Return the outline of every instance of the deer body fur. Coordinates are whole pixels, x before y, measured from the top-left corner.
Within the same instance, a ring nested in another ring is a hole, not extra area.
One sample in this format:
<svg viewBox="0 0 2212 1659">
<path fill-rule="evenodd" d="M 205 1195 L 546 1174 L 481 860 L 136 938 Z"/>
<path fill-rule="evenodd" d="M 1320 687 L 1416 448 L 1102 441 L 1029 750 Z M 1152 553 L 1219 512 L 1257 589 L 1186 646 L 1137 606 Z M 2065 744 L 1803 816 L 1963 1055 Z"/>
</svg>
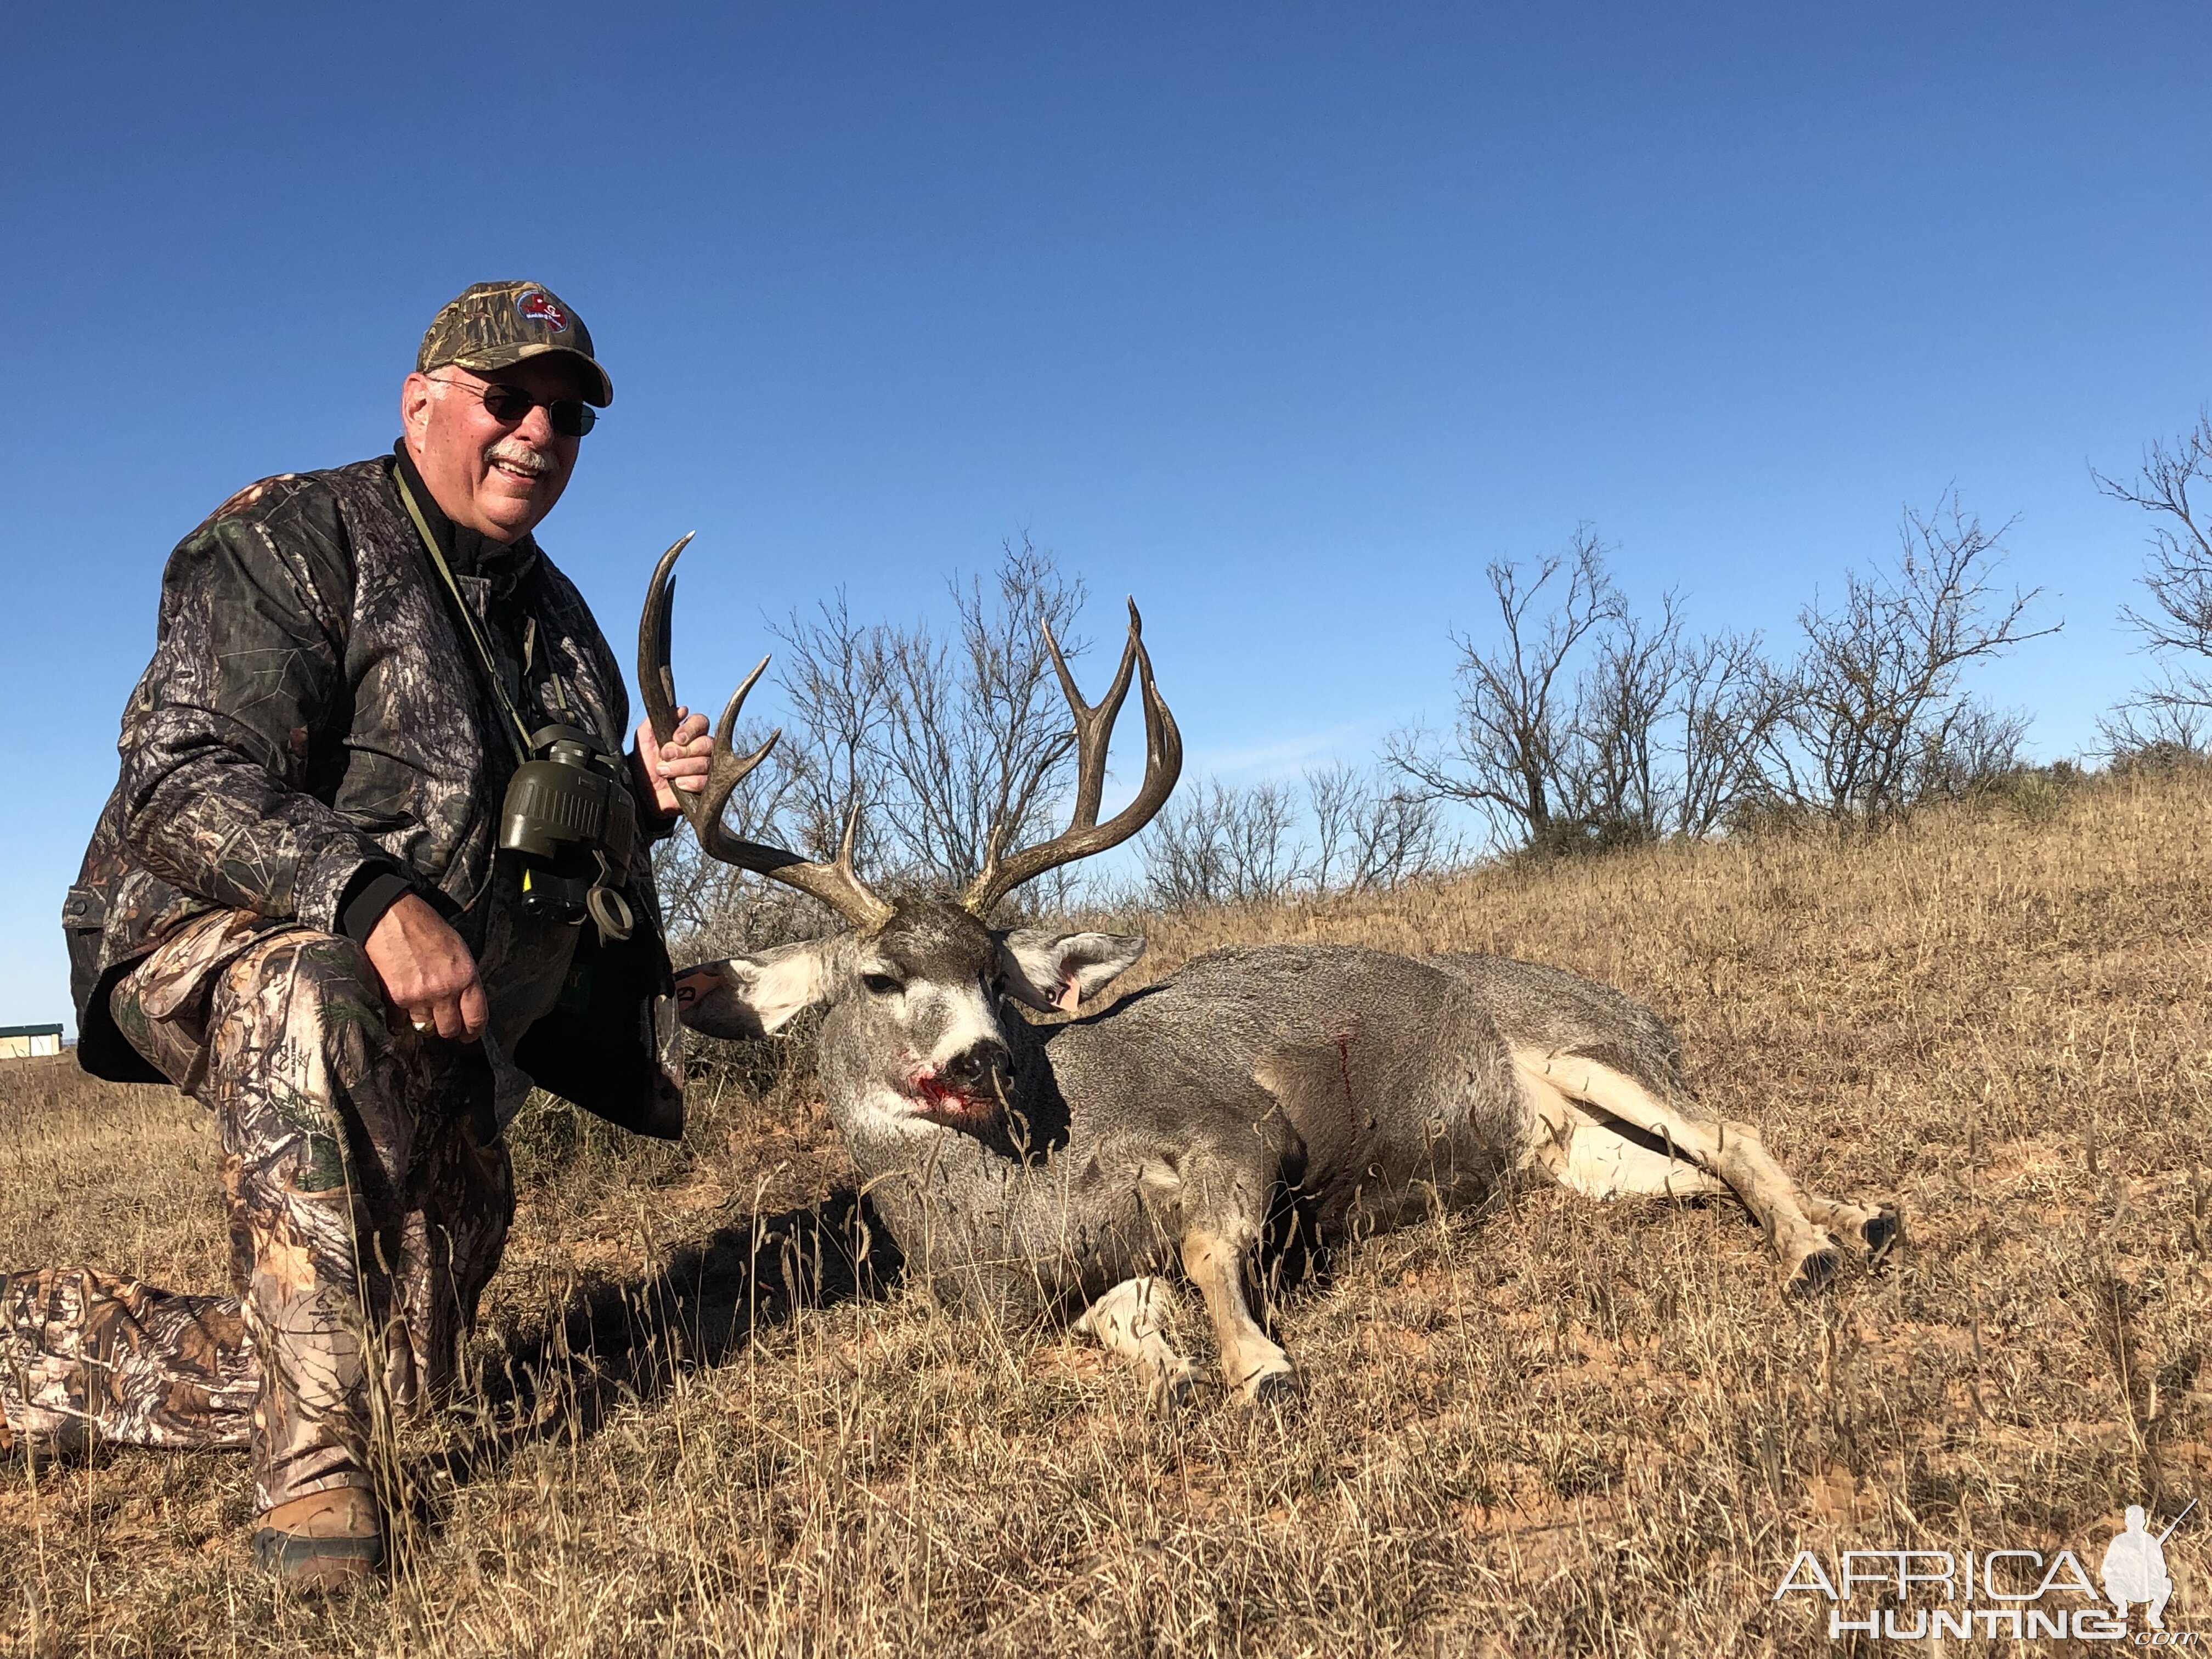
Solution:
<svg viewBox="0 0 2212 1659">
<path fill-rule="evenodd" d="M 1290 1384 L 1296 1368 L 1254 1319 L 1247 1292 L 1270 1221 L 1293 1214 L 1323 1244 L 1480 1201 L 1509 1170 L 1535 1165 L 1589 1197 L 1735 1193 L 1768 1230 L 1792 1290 L 1816 1285 L 1837 1264 L 1836 1237 L 1878 1249 L 1894 1231 L 1889 1212 L 1805 1195 L 1765 1153 L 1753 1129 L 1712 1119 L 1689 1095 L 1673 1029 L 1652 1011 L 1617 992 L 1550 967 L 1474 955 L 1419 959 L 1331 945 L 1216 950 L 1085 1018 L 1041 1026 L 990 1006 L 989 983 L 1064 943 L 1048 935 L 999 935 L 951 907 L 908 904 L 872 939 L 841 939 L 695 969 L 693 1024 L 731 1035 L 767 1028 L 754 1009 L 796 1012 L 793 980 L 830 1004 L 818 1042 L 823 1091 L 876 1213 L 917 1273 L 949 1301 L 1018 1315 L 1071 1314 L 1169 1393 L 1185 1393 L 1196 1372 L 1164 1340 L 1169 1289 L 1153 1278 L 1178 1261 L 1206 1297 L 1229 1385 L 1255 1399 Z M 915 1080 L 944 1049 L 963 1053 L 986 1018 L 1003 1041 L 1002 1105 L 945 1107 Z M 935 1019 L 835 988 L 872 966 L 942 1004 Z M 1091 933 L 1079 952 L 1094 969 L 1118 969 L 1142 942 Z M 945 988 L 965 986 L 981 1006 L 959 1010 Z"/>
<path fill-rule="evenodd" d="M 732 834 L 723 808 L 777 739 L 739 757 L 732 733 L 757 667 L 723 711 L 705 788 L 679 799 L 706 852 L 820 898 L 850 931 L 696 968 L 678 977 L 678 1005 L 693 1027 L 726 1037 L 775 1031 L 805 1007 L 824 1006 L 818 1065 L 825 1095 L 876 1211 L 916 1272 L 955 1298 L 1018 1312 L 1065 1311 L 1171 1396 L 1187 1392 L 1197 1373 L 1168 1341 L 1164 1267 L 1176 1260 L 1205 1297 L 1229 1385 L 1255 1400 L 1291 1385 L 1296 1369 L 1252 1316 L 1247 1286 L 1271 1220 L 1291 1219 L 1319 1243 L 1479 1200 L 1507 1170 L 1534 1164 L 1587 1195 L 1735 1194 L 1766 1229 L 1792 1290 L 1820 1284 L 1835 1267 L 1838 1239 L 1880 1250 L 1895 1233 L 1894 1213 L 1805 1194 L 1765 1152 L 1756 1132 L 1697 1108 L 1667 1022 L 1625 995 L 1556 969 L 1481 956 L 1408 957 L 1327 945 L 1236 948 L 1210 952 L 1087 1018 L 1035 1026 L 1007 1005 L 1073 1012 L 1139 959 L 1145 941 L 1103 933 L 995 929 L 986 919 L 1024 881 L 1125 842 L 1160 810 L 1181 770 L 1182 738 L 1156 684 L 1133 603 L 1121 663 L 1099 705 L 1084 702 L 1048 629 L 1043 637 L 1070 707 L 1077 768 L 1069 827 L 1047 842 L 1012 849 L 995 827 L 976 878 L 959 900 L 884 900 L 854 869 L 856 808 L 834 858 L 816 861 Z M 678 543 L 659 562 L 641 620 L 639 678 L 654 730 L 666 742 L 678 720 L 669 645 Z M 1146 770 L 1132 802 L 1099 822 L 1111 730 L 1133 683 L 1146 721 Z"/>
</svg>

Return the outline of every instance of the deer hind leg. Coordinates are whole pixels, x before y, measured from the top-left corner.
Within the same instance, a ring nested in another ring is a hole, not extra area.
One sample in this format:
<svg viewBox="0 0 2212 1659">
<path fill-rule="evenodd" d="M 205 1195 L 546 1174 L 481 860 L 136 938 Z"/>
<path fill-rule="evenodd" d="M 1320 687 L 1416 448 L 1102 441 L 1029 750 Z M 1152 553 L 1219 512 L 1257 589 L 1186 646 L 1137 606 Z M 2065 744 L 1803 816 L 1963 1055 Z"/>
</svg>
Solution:
<svg viewBox="0 0 2212 1659">
<path fill-rule="evenodd" d="M 1181 1254 L 1185 1271 L 1202 1293 L 1217 1335 L 1223 1373 L 1229 1388 L 1250 1403 L 1282 1401 L 1296 1392 L 1297 1370 L 1286 1352 L 1272 1340 L 1252 1316 L 1245 1296 L 1244 1264 L 1258 1244 L 1256 1231 L 1249 1237 L 1194 1227 L 1182 1235 Z"/>
<path fill-rule="evenodd" d="M 1692 1118 L 1624 1073 L 1582 1056 L 1516 1049 L 1513 1060 L 1543 1123 L 1589 1115 L 1585 1106 L 1651 1137 L 1732 1190 L 1759 1220 L 1782 1262 L 1786 1291 L 1796 1295 L 1818 1289 L 1840 1265 L 1837 1245 L 1824 1223 L 1808 1212 L 1807 1198 L 1765 1150 L 1758 1132 L 1748 1125 Z M 1817 1200 L 1824 1218 L 1875 1214 Z M 1577 1139 L 1583 1131 L 1575 1124 L 1569 1133 Z M 1869 1243 L 1863 1227 L 1853 1235 Z"/>
<path fill-rule="evenodd" d="M 1187 1405 L 1200 1384 L 1200 1374 L 1196 1366 L 1171 1346 L 1166 1336 L 1169 1311 L 1174 1302 L 1174 1290 L 1158 1279 L 1144 1275 L 1122 1281 L 1092 1302 L 1074 1328 L 1094 1338 L 1106 1351 L 1134 1367 L 1146 1380 L 1148 1400 L 1155 1406 L 1178 1408 Z"/>
<path fill-rule="evenodd" d="M 1589 1112 L 1545 1079 L 1524 1076 L 1523 1081 L 1544 1132 L 1533 1149 L 1533 1158 L 1568 1189 L 1601 1201 L 1623 1197 L 1684 1197 L 1732 1194 L 1733 1189 L 1678 1147 L 1671 1156 L 1666 1143 L 1637 1131 L 1626 1133 L 1619 1121 Z"/>
<path fill-rule="evenodd" d="M 1832 1200 L 1803 1191 L 1802 1196 L 1805 1211 L 1815 1225 L 1862 1246 L 1875 1259 L 1884 1256 L 1900 1235 L 1901 1223 L 1897 1210 L 1890 1206 L 1869 1207 Z"/>
</svg>

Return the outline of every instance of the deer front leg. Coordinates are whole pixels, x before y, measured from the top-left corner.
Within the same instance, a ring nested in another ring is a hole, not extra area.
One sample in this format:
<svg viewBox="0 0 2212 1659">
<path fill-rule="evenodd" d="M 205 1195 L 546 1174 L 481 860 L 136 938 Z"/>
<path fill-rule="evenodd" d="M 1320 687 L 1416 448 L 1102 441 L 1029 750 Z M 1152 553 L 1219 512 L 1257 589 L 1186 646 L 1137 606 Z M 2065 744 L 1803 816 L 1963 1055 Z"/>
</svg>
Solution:
<svg viewBox="0 0 2212 1659">
<path fill-rule="evenodd" d="M 1172 1346 L 1166 1338 L 1167 1316 L 1175 1292 L 1159 1279 L 1144 1275 L 1121 1282 L 1091 1303 L 1074 1328 L 1094 1338 L 1107 1352 L 1134 1366 L 1146 1379 L 1149 1401 L 1174 1410 L 1187 1406 L 1200 1384 L 1200 1370 Z"/>
<path fill-rule="evenodd" d="M 1252 1403 L 1279 1401 L 1296 1393 L 1297 1370 L 1286 1352 L 1270 1340 L 1249 1312 L 1244 1292 L 1243 1262 L 1258 1239 L 1236 1239 L 1205 1229 L 1192 1229 L 1182 1237 L 1181 1254 L 1185 1271 L 1201 1291 L 1216 1332 L 1224 1376 L 1231 1389 Z"/>
</svg>

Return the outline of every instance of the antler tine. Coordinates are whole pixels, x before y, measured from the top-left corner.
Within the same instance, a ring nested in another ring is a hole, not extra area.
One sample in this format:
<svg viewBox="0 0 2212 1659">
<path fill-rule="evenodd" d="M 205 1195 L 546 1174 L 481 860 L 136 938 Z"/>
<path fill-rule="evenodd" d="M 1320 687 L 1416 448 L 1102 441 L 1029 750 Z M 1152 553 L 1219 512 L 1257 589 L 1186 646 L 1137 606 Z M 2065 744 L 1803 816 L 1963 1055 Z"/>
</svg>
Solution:
<svg viewBox="0 0 2212 1659">
<path fill-rule="evenodd" d="M 1179 777 L 1182 762 L 1182 743 L 1172 714 L 1157 690 L 1149 655 L 1141 640 L 1141 618 L 1133 598 L 1129 602 L 1130 628 L 1121 665 L 1106 696 L 1095 707 L 1084 703 L 1048 628 L 1045 633 L 1048 648 L 1075 719 L 1079 752 L 1076 805 L 1068 828 L 1057 836 L 1003 860 L 991 858 L 961 900 L 973 914 L 986 917 L 1006 894 L 1045 872 L 1108 850 L 1137 834 L 1163 807 Z M 1145 714 L 1147 754 L 1145 777 L 1134 799 L 1103 826 L 1097 824 L 1107 749 L 1133 671 Z"/>
<path fill-rule="evenodd" d="M 781 735 L 779 728 L 752 754 L 738 757 L 733 750 L 734 729 L 745 700 L 769 664 L 765 656 L 732 695 L 716 725 L 707 783 L 699 792 L 676 791 L 678 801 L 705 852 L 719 860 L 771 878 L 817 898 L 856 928 L 871 928 L 889 919 L 892 908 L 860 881 L 851 860 L 860 811 L 857 804 L 848 817 L 838 856 L 830 863 L 811 862 L 789 851 L 744 840 L 731 834 L 721 819 L 735 788 L 764 760 Z M 687 533 L 665 553 L 653 573 L 641 618 L 638 678 L 655 737 L 663 744 L 671 740 L 677 726 L 672 659 L 673 567 L 692 538 Z"/>
<path fill-rule="evenodd" d="M 652 577 L 640 622 L 638 672 L 641 690 L 657 739 L 664 744 L 671 740 L 676 724 L 674 691 L 671 666 L 673 569 L 678 559 L 696 533 L 693 532 L 680 537 L 661 557 Z"/>
<path fill-rule="evenodd" d="M 1140 641 L 1140 621 L 1133 599 L 1128 601 L 1133 624 L 1115 679 L 1097 706 L 1085 703 L 1046 619 L 1042 625 L 1045 643 L 1074 720 L 1079 755 L 1077 797 L 1069 827 L 1073 830 L 1087 829 L 1096 824 L 1106 774 L 1107 749 L 1130 683 Z"/>
</svg>

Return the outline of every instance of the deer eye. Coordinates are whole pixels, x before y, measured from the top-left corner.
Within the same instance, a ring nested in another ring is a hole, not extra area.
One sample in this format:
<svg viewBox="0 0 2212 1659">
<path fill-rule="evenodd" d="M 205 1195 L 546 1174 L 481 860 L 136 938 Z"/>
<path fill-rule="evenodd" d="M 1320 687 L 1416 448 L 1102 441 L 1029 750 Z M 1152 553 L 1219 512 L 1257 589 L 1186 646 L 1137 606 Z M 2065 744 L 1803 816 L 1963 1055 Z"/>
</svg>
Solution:
<svg viewBox="0 0 2212 1659">
<path fill-rule="evenodd" d="M 872 994 L 890 995 L 902 989 L 898 981 L 890 975 L 879 973 L 867 973 L 861 975 L 863 987 Z"/>
</svg>

